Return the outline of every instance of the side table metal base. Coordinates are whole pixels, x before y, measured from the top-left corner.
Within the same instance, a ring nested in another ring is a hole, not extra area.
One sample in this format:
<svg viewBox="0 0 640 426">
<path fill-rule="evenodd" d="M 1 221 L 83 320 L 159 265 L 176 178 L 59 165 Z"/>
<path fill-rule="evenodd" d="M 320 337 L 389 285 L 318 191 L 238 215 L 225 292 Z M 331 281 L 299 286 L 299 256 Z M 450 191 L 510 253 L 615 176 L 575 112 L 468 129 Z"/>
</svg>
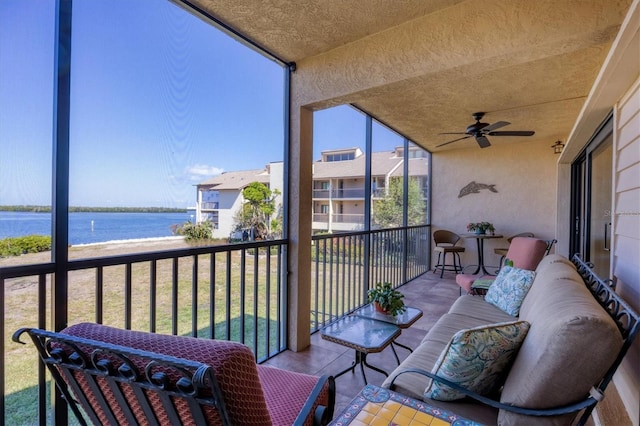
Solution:
<svg viewBox="0 0 640 426">
<path fill-rule="evenodd" d="M 333 376 L 337 379 L 340 376 L 344 374 L 348 371 L 352 371 L 352 373 L 355 373 L 355 368 L 359 363 L 365 385 L 368 384 L 364 370 L 364 366 L 368 367 L 368 368 L 378 372 L 388 377 L 388 373 L 381 369 L 366 362 L 367 353 L 355 350 L 355 359 L 351 366 Z"/>
<path fill-rule="evenodd" d="M 391 343 L 391 347 L 398 364 L 399 365 L 400 365 L 400 361 L 395 349 L 395 346 L 401 347 L 401 348 L 405 349 L 411 353 L 413 352 L 411 348 L 407 346 L 397 342 L 398 341 L 394 341 Z"/>
</svg>

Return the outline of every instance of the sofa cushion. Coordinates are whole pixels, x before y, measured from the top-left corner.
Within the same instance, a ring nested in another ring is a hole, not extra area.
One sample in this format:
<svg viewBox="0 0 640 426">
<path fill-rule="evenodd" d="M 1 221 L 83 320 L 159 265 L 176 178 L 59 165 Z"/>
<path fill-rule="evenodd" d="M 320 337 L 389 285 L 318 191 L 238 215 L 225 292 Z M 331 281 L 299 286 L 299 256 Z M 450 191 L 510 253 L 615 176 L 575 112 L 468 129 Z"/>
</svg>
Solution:
<svg viewBox="0 0 640 426">
<path fill-rule="evenodd" d="M 460 286 L 464 293 L 470 293 L 471 289 L 474 282 L 479 279 L 485 279 L 493 277 L 489 275 L 487 275 L 463 274 L 456 274 L 456 283 Z"/>
<path fill-rule="evenodd" d="M 561 278 L 572 280 L 578 282 L 582 282 L 582 278 L 572 263 L 567 263 L 566 259 L 561 258 L 556 260 L 551 259 L 543 264 L 536 270 L 536 274 L 544 273 L 545 281 L 554 280 Z"/>
<path fill-rule="evenodd" d="M 405 360 L 386 378 L 381 387 L 386 388 L 390 388 L 393 380 L 393 390 L 418 400 L 422 399 L 424 393 L 426 381 L 426 377 L 418 374 L 410 373 L 400 374 L 403 370 L 413 368 L 430 371 L 435 362 L 438 358 L 442 350 L 442 346 L 437 344 L 423 343 L 413 350 Z"/>
<path fill-rule="evenodd" d="M 571 261 L 565 257 L 561 255 L 557 254 L 551 254 L 544 257 L 540 262 L 536 268 L 536 273 L 538 274 L 542 273 L 545 269 L 551 265 L 558 264 L 558 263 L 566 265 L 574 269 L 575 271 L 575 267 Z"/>
<path fill-rule="evenodd" d="M 531 323 L 531 327 L 505 383 L 500 402 L 534 408 L 545 408 L 572 403 L 584 398 L 593 384 L 599 381 L 614 361 L 622 345 L 622 337 L 615 323 L 593 297 L 575 270 L 574 266 L 561 261 L 547 262 L 541 268 L 520 309 L 520 319 Z M 524 417 L 501 411 L 500 422 L 506 424 L 525 422 L 536 424 L 538 418 Z M 569 415 L 563 418 L 538 420 L 546 424 L 567 424 L 573 416 Z"/>
<path fill-rule="evenodd" d="M 528 270 L 535 270 L 545 255 L 547 245 L 545 241 L 537 238 L 521 237 L 515 237 L 510 244 L 506 257 L 513 262 L 513 266 Z"/>
<path fill-rule="evenodd" d="M 546 251 L 546 242 L 540 239 L 524 237 L 516 237 L 511 241 L 504 265 L 513 266 L 528 270 L 535 270 L 541 260 L 544 256 Z M 473 283 L 477 279 L 491 278 L 491 276 L 485 276 L 466 274 L 458 274 L 456 277 L 456 282 L 466 293 L 470 292 Z"/>
<path fill-rule="evenodd" d="M 521 305 L 534 280 L 535 272 L 511 266 L 504 266 L 488 290 L 485 297 L 485 301 L 499 308 L 508 314 L 514 316 L 518 316 Z"/>
<path fill-rule="evenodd" d="M 430 371 L 444 348 L 455 334 L 462 329 L 471 328 L 487 324 L 487 321 L 464 315 L 453 313 L 455 314 L 444 314 L 429 331 L 423 339 L 421 343 L 402 363 L 402 367 L 409 368 L 417 368 Z M 395 380 L 395 376 L 403 369 L 399 367 L 386 379 L 382 386 L 389 387 L 392 380 L 394 380 L 395 390 L 401 393 L 418 399 L 422 399 L 425 387 L 425 377 L 417 374 L 402 374 Z M 459 300 L 468 298 L 482 300 L 481 298 L 470 296 L 462 296 Z M 488 308 L 500 312 L 497 308 L 482 302 Z"/>
<path fill-rule="evenodd" d="M 523 321 L 516 321 L 482 326 L 457 332 L 442 352 L 431 372 L 458 384 L 477 393 L 485 395 L 495 391 L 501 383 L 503 378 L 525 337 L 529 328 L 529 324 Z M 464 394 L 429 378 L 425 393 L 425 397 L 438 400 L 448 401 L 465 398 Z"/>
<path fill-rule="evenodd" d="M 463 295 L 457 299 L 451 307 L 449 311 L 450 314 L 458 314 L 462 316 L 475 319 L 478 321 L 472 326 L 479 325 L 513 321 L 514 318 L 495 306 L 487 303 L 483 297 L 468 295 Z M 471 327 L 464 327 L 460 326 L 458 330 Z"/>
<path fill-rule="evenodd" d="M 448 345 L 454 335 L 460 330 L 473 328 L 486 325 L 489 322 L 461 314 L 453 314 L 449 313 L 442 316 L 440 320 L 436 322 L 421 342 L 439 346 L 438 355 L 446 345 Z M 513 321 L 513 318 L 509 318 L 509 321 Z"/>
<path fill-rule="evenodd" d="M 290 371 L 264 365 L 258 365 L 258 372 L 273 425 L 288 425 L 295 424 L 295 420 L 308 399 L 308 396 L 312 393 L 318 382 L 318 377 L 301 373 Z M 315 399 L 313 408 L 311 414 L 315 413 L 316 408 L 321 404 L 327 407 L 330 399 L 328 386 L 324 386 L 319 396 Z M 310 424 L 312 418 L 312 414 L 307 420 L 306 424 Z"/>
</svg>

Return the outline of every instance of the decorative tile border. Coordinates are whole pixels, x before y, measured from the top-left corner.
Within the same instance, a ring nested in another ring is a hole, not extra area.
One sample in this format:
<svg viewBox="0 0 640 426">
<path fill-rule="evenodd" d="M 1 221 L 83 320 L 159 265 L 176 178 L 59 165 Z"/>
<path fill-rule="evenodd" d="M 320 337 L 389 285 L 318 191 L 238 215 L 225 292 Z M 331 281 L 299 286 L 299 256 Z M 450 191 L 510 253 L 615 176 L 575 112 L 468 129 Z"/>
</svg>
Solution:
<svg viewBox="0 0 640 426">
<path fill-rule="evenodd" d="M 357 426 L 376 423 L 389 425 L 404 424 L 425 424 L 424 419 L 429 418 L 433 420 L 430 424 L 446 424 L 454 426 L 482 426 L 480 424 L 439 408 L 431 406 L 425 403 L 389 390 L 372 385 L 366 385 L 350 404 L 331 425 L 338 426 L 350 425 Z"/>
</svg>

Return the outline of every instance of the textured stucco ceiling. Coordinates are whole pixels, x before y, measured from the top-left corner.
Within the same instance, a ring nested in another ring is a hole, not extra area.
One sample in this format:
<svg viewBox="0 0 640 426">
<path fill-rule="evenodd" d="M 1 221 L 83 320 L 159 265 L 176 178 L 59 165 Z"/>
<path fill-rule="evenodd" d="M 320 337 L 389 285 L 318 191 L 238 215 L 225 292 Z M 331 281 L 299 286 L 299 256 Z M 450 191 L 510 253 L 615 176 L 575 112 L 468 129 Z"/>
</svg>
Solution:
<svg viewBox="0 0 640 426">
<path fill-rule="evenodd" d="M 300 104 L 316 109 L 347 103 L 354 104 L 431 151 L 477 147 L 472 137 L 437 149 L 439 144 L 455 138 L 440 132 L 461 132 L 473 121 L 471 114 L 477 111 L 487 112 L 484 122 L 509 121 L 511 125 L 500 130 L 535 130 L 533 137 L 490 137 L 493 147 L 522 141 L 549 144 L 567 138 L 632 0 L 476 0 L 307 0 L 298 2 L 279 0 L 192 0 L 194 4 L 287 61 L 297 63 L 298 69 L 294 78 L 295 95 Z"/>
</svg>

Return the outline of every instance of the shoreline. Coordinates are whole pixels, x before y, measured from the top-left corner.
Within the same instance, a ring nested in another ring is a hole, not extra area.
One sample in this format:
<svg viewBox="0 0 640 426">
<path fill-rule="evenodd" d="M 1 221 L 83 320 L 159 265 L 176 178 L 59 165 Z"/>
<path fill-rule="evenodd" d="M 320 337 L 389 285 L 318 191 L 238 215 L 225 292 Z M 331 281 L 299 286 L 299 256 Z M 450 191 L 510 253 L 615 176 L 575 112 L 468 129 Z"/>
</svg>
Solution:
<svg viewBox="0 0 640 426">
<path fill-rule="evenodd" d="M 89 259 L 98 257 L 131 254 L 169 249 L 174 249 L 187 248 L 192 246 L 182 236 L 158 237 L 134 239 L 122 240 L 114 240 L 107 242 L 91 243 L 74 245 L 70 245 L 68 249 L 69 255 L 69 260 Z M 0 268 L 5 267 L 26 265 L 42 263 L 50 263 L 52 256 L 51 251 L 44 251 L 36 253 L 29 253 L 18 256 L 0 257 Z"/>
<path fill-rule="evenodd" d="M 195 207 L 189 207 L 185 208 L 179 207 L 125 207 L 121 206 L 113 207 L 109 207 L 69 206 L 69 213 L 149 213 L 185 213 L 189 211 L 195 210 Z M 0 205 L 0 211 L 5 212 L 10 212 L 43 213 L 51 213 L 53 208 L 49 205 Z"/>
<path fill-rule="evenodd" d="M 103 245 L 126 244 L 134 243 L 161 242 L 165 241 L 169 242 L 174 241 L 184 240 L 186 238 L 183 236 L 169 236 L 165 237 L 158 237 L 140 238 L 130 239 L 112 240 L 101 242 L 90 243 L 70 244 L 69 247 L 76 248 L 92 247 L 97 246 Z"/>
<path fill-rule="evenodd" d="M 70 247 L 78 247 L 93 246 L 105 244 L 136 244 L 147 240 L 151 242 L 158 242 L 165 238 L 180 237 L 185 237 L 176 233 L 179 228 L 189 221 L 189 217 L 182 213 L 130 212 L 73 212 L 69 214 L 68 233 L 66 244 Z M 49 214 L 22 212 L 6 212 L 0 211 L 0 241 L 15 238 L 27 238 L 31 236 L 42 236 L 51 238 L 53 233 L 52 220 Z"/>
</svg>

